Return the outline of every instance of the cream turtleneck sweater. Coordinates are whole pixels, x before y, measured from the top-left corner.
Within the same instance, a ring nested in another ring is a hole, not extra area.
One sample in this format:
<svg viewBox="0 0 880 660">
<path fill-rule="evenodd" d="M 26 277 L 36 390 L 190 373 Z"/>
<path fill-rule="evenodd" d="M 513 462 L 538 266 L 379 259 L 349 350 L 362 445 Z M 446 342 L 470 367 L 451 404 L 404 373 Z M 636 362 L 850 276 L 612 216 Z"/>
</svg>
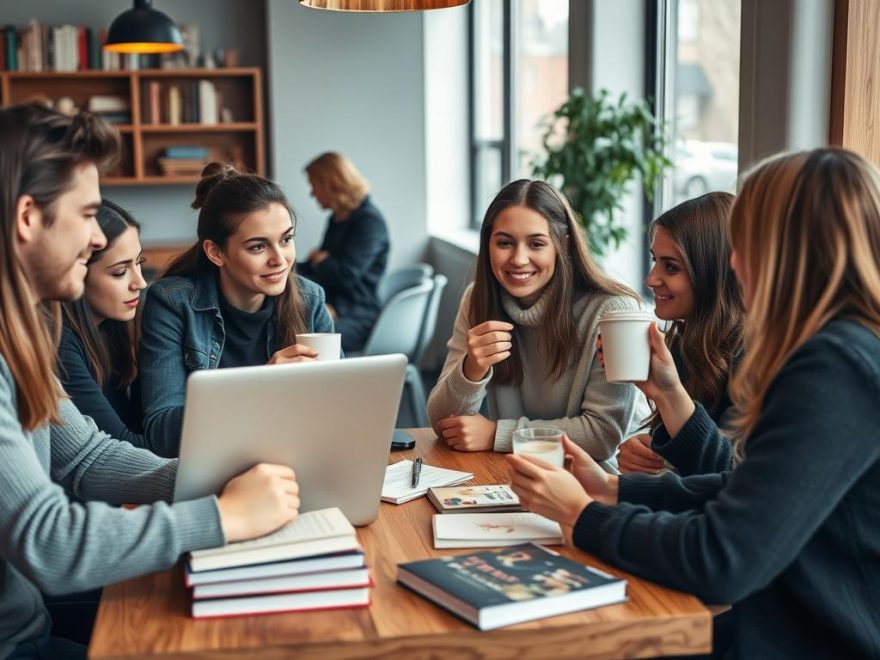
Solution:
<svg viewBox="0 0 880 660">
<path fill-rule="evenodd" d="M 640 423 L 650 413 L 644 397 L 632 384 L 608 383 L 602 367 L 596 358 L 596 340 L 599 332 L 598 320 L 606 310 L 637 309 L 638 303 L 631 298 L 596 294 L 584 295 L 574 303 L 573 312 L 577 325 L 580 352 L 575 362 L 558 378 L 551 376 L 550 366 L 540 350 L 540 326 L 546 310 L 547 300 L 545 295 L 530 307 L 522 309 L 513 298 L 505 294 L 502 301 L 505 310 L 517 327 L 520 356 L 523 368 L 523 381 L 520 386 L 494 385 L 492 369 L 480 382 L 469 381 L 463 373 L 467 333 L 470 328 L 468 313 L 471 291 L 470 286 L 462 298 L 452 337 L 447 344 L 449 351 L 441 376 L 428 400 L 428 416 L 436 432 L 438 420 L 451 416 L 478 414 L 483 398 L 488 397 L 489 418 L 497 421 L 494 450 L 510 452 L 513 432 L 516 428 L 548 426 L 562 429 L 575 442 L 610 471 L 616 471 L 616 451 L 619 444 L 636 432 Z"/>
</svg>

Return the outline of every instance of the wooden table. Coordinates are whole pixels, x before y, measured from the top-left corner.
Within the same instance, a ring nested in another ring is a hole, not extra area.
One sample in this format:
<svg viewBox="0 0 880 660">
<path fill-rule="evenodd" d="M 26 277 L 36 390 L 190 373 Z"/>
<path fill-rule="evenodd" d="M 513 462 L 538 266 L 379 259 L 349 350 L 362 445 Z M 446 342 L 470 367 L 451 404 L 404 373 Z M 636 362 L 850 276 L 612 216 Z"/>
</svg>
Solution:
<svg viewBox="0 0 880 660">
<path fill-rule="evenodd" d="M 161 654 L 172 658 L 195 653 L 202 657 L 229 657 L 258 653 L 260 658 L 335 658 L 414 657 L 567 658 L 638 657 L 709 652 L 711 644 L 711 614 L 695 597 L 659 586 L 613 568 L 567 544 L 560 552 L 567 556 L 628 579 L 628 602 L 483 632 L 470 626 L 396 583 L 397 563 L 459 552 L 433 550 L 431 524 L 433 506 L 424 498 L 401 505 L 381 503 L 378 521 L 358 530 L 376 586 L 370 608 L 195 621 L 189 616 L 190 599 L 179 568 L 112 585 L 104 590 L 89 650 L 90 658 L 109 658 Z M 391 462 L 419 456 L 428 464 L 470 471 L 475 475 L 474 483 L 506 483 L 510 479 L 502 456 L 491 453 L 468 454 L 449 451 L 428 429 L 409 431 L 417 440 L 416 450 L 392 453 Z"/>
</svg>

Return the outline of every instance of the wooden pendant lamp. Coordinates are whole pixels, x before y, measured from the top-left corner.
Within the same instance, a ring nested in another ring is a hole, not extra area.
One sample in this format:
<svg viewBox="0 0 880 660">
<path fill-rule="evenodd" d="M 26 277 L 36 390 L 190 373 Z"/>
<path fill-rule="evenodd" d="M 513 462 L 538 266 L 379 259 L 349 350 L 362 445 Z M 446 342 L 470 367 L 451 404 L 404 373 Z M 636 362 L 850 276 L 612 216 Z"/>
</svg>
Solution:
<svg viewBox="0 0 880 660">
<path fill-rule="evenodd" d="M 300 0 L 300 4 L 310 8 L 335 11 L 358 12 L 394 12 L 417 11 L 448 8 L 465 5 L 471 0 Z"/>
</svg>

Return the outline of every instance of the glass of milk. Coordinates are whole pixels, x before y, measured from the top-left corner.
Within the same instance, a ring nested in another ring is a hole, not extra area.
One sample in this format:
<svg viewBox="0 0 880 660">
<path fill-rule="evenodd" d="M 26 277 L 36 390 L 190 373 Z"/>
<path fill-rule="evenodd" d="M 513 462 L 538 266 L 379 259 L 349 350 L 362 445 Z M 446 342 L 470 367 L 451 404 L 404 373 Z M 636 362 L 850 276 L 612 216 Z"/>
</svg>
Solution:
<svg viewBox="0 0 880 660">
<path fill-rule="evenodd" d="M 563 467 L 564 461 L 564 453 L 562 441 L 563 434 L 562 430 L 551 428 L 524 428 L 513 431 L 513 453 L 532 456 L 553 466 Z"/>
</svg>

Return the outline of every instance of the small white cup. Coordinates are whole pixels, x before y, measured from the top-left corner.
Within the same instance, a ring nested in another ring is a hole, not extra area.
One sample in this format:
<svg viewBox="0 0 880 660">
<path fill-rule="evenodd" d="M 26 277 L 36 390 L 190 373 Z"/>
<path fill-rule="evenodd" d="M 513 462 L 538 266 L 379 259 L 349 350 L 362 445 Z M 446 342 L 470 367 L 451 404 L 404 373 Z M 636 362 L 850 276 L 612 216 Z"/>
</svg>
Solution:
<svg viewBox="0 0 880 660">
<path fill-rule="evenodd" d="M 608 382 L 638 382 L 647 380 L 650 367 L 650 350 L 649 327 L 654 318 L 649 312 L 636 310 L 607 311 L 600 320 L 600 328 L 604 358 L 605 375 Z"/>
<path fill-rule="evenodd" d="M 305 333 L 296 335 L 296 343 L 307 346 L 317 351 L 318 355 L 316 361 L 335 361 L 340 359 L 341 345 L 341 334 L 337 333 Z"/>
<path fill-rule="evenodd" d="M 562 442 L 563 434 L 561 430 L 553 428 L 525 428 L 515 430 L 512 438 L 513 453 L 521 455 L 528 455 L 558 467 L 564 467 L 564 451 Z"/>
</svg>

